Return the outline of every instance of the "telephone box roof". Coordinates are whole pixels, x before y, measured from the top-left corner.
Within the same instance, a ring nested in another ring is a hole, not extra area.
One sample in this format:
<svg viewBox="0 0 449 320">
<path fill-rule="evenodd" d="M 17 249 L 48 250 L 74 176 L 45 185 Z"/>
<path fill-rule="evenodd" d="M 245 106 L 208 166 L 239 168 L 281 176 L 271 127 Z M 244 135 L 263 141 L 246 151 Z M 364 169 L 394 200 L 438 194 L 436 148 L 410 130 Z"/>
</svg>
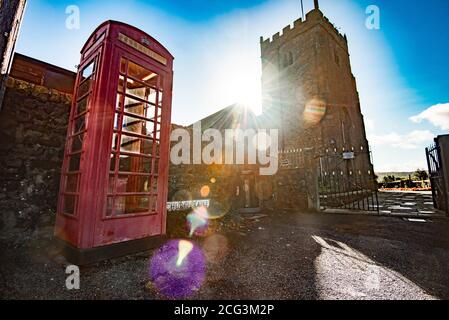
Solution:
<svg viewBox="0 0 449 320">
<path fill-rule="evenodd" d="M 93 31 L 91 35 L 85 43 L 81 51 L 81 53 L 85 52 L 92 40 L 92 38 L 96 36 L 97 32 L 106 26 L 110 26 L 108 29 L 116 28 L 120 28 L 124 29 L 131 30 L 150 40 L 155 43 L 158 49 L 161 49 L 166 56 L 174 59 L 173 55 L 157 40 L 151 36 L 147 33 L 131 25 L 118 21 L 113 20 L 109 20 L 104 22 L 100 25 Z"/>
</svg>

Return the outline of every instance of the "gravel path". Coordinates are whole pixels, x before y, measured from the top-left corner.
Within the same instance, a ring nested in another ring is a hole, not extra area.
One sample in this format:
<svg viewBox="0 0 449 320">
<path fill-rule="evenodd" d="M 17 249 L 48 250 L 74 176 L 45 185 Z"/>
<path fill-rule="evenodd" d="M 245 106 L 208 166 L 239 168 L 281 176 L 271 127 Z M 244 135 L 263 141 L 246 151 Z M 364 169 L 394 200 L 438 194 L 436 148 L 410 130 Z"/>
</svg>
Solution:
<svg viewBox="0 0 449 320">
<path fill-rule="evenodd" d="M 415 223 L 392 217 L 380 217 L 324 214 L 283 213 L 273 214 L 251 224 L 247 230 L 224 233 L 214 240 L 200 239 L 194 240 L 202 247 L 210 261 L 207 265 L 207 277 L 205 283 L 191 299 L 449 299 L 449 219 L 435 219 L 426 223 Z M 3 236 L 0 240 L 0 298 L 7 299 L 157 299 L 161 298 L 149 283 L 148 268 L 149 252 L 110 261 L 81 269 L 81 289 L 77 291 L 68 291 L 65 286 L 65 261 L 55 253 L 51 243 L 51 229 L 47 228 L 32 235 L 18 235 Z M 220 246 L 220 250 L 210 253 L 211 244 Z"/>
</svg>

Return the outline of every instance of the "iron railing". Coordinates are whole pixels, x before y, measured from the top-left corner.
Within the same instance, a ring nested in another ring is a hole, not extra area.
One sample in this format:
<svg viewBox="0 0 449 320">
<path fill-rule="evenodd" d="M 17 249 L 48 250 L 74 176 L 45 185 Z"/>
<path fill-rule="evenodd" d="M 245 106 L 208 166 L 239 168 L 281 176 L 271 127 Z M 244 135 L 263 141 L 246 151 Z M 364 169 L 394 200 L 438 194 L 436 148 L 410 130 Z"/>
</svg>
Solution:
<svg viewBox="0 0 449 320">
<path fill-rule="evenodd" d="M 319 186 L 320 204 L 323 209 L 344 209 L 349 210 L 380 213 L 379 209 L 377 187 L 373 175 L 366 175 L 357 173 L 349 176 L 340 173 L 334 172 L 319 177 Z"/>
</svg>

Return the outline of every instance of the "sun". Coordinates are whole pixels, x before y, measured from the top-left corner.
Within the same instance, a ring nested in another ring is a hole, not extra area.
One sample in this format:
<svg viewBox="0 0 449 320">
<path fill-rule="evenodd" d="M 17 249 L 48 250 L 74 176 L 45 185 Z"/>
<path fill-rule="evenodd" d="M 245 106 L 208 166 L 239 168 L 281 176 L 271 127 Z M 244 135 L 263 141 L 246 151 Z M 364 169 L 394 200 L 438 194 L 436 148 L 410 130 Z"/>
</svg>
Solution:
<svg viewBox="0 0 449 320">
<path fill-rule="evenodd" d="M 260 84 L 256 82 L 254 84 L 254 79 L 247 79 L 243 78 L 237 82 L 235 89 L 235 99 L 236 103 L 240 104 L 254 112 L 257 116 L 262 113 L 262 106 L 261 91 Z"/>
<path fill-rule="evenodd" d="M 259 63 L 255 63 L 253 60 L 243 55 L 239 55 L 230 63 L 220 67 L 220 72 L 216 74 L 218 75 L 217 87 L 220 96 L 219 100 L 228 105 L 235 104 L 239 104 L 253 111 L 256 115 L 260 115 L 262 112 L 262 101 L 261 78 L 261 67 Z"/>
</svg>

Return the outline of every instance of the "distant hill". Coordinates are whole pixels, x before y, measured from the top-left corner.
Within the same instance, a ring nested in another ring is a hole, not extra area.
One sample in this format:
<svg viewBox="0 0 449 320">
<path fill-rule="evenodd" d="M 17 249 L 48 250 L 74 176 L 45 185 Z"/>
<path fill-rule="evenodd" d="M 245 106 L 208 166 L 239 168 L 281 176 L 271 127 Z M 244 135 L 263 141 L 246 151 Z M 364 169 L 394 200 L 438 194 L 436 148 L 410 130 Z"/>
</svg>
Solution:
<svg viewBox="0 0 449 320">
<path fill-rule="evenodd" d="M 382 181 L 385 176 L 394 176 L 399 179 L 404 178 L 409 178 L 409 175 L 411 175 L 413 179 L 413 176 L 414 172 L 379 172 L 375 174 L 379 177 L 378 181 Z"/>
<path fill-rule="evenodd" d="M 378 177 L 378 181 L 383 181 L 383 178 L 386 176 L 394 176 L 399 179 L 403 178 L 408 179 L 411 174 L 413 180 L 415 171 L 412 172 L 377 172 L 376 174 L 379 178 Z"/>
</svg>

